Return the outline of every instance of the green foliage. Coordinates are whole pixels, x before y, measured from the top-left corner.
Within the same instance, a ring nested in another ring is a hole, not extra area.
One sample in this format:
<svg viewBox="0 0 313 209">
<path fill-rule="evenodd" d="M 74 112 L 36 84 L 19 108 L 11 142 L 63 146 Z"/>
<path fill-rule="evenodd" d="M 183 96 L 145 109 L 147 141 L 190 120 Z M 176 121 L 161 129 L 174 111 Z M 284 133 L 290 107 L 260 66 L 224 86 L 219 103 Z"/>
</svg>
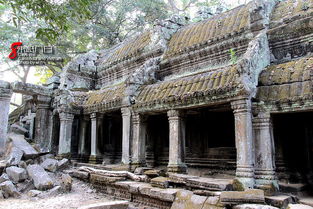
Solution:
<svg viewBox="0 0 313 209">
<path fill-rule="evenodd" d="M 230 59 L 232 64 L 236 64 L 237 62 L 238 57 L 236 56 L 236 52 L 232 47 L 229 51 L 230 55 Z"/>
<path fill-rule="evenodd" d="M 223 0 L 119 0 L 9 0 L 0 0 L 0 52 L 4 55 L 0 59 L 0 64 L 6 63 L 9 67 L 5 70 L 10 70 L 15 69 L 16 73 L 20 73 L 21 78 L 26 77 L 29 69 L 24 70 L 7 59 L 11 42 L 22 41 L 24 45 L 52 45 L 57 46 L 58 51 L 58 55 L 62 56 L 65 61 L 61 63 L 52 64 L 45 67 L 36 67 L 36 75 L 40 77 L 42 83 L 50 76 L 61 71 L 64 65 L 76 55 L 94 49 L 99 50 L 109 48 L 127 38 L 152 27 L 156 20 L 161 20 L 167 18 L 174 13 L 190 13 L 200 7 L 205 6 L 209 6 L 226 5 Z"/>
</svg>

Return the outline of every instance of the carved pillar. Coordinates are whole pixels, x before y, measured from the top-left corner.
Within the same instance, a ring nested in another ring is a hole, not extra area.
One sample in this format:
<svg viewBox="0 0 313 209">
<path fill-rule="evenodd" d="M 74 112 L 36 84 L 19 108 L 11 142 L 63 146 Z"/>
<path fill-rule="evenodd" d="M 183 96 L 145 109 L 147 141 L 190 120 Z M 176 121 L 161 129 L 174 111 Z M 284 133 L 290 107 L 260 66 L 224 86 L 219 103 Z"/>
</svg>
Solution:
<svg viewBox="0 0 313 209">
<path fill-rule="evenodd" d="M 241 99 L 243 100 L 238 100 L 231 103 L 232 108 L 234 113 L 235 121 L 235 134 L 237 157 L 237 165 L 236 174 L 237 180 L 241 183 L 243 187 L 248 188 L 254 188 L 254 166 L 253 161 L 254 163 L 253 146 L 252 125 L 251 104 L 250 100 Z"/>
<path fill-rule="evenodd" d="M 100 162 L 102 159 L 100 151 L 99 142 L 99 134 L 102 127 L 102 119 L 103 115 L 99 113 L 93 113 L 90 115 L 91 121 L 91 152 L 89 161 L 92 163 Z"/>
<path fill-rule="evenodd" d="M 72 128 L 74 116 L 73 114 L 65 112 L 61 112 L 60 114 L 59 112 L 60 122 L 60 128 L 59 145 L 59 149 L 58 154 L 61 155 L 70 155 L 71 150 L 71 146 Z"/>
<path fill-rule="evenodd" d="M 4 81 L 0 81 L 0 126 L 0 157 L 5 151 L 5 147 L 7 138 L 8 122 L 9 110 L 10 106 L 10 102 L 12 94 L 12 90 L 10 89 L 10 85 L 9 83 Z"/>
<path fill-rule="evenodd" d="M 184 162 L 185 150 L 185 129 L 184 120 L 182 120 L 182 116 L 180 111 L 176 110 L 170 110 L 167 112 L 169 123 L 169 158 L 168 171 L 171 172 L 178 172 L 182 173 L 186 172 L 187 167 L 186 166 Z"/>
<path fill-rule="evenodd" d="M 131 125 L 131 112 L 129 108 L 123 108 L 121 109 L 122 117 L 122 127 L 123 125 L 122 132 L 122 163 L 125 164 L 129 164 L 130 162 L 130 145 L 131 129 L 130 131 Z"/>
<path fill-rule="evenodd" d="M 145 166 L 146 164 L 145 153 L 146 135 L 146 131 L 147 125 L 144 116 L 140 115 L 137 113 L 133 113 L 132 120 L 133 127 L 133 131 L 132 156 L 132 165 L 135 166 Z"/>
<path fill-rule="evenodd" d="M 86 140 L 86 136 L 87 132 L 88 122 L 89 118 L 88 118 L 84 116 L 83 116 L 80 121 L 80 125 L 79 138 L 79 155 L 83 156 L 87 154 Z"/>
<path fill-rule="evenodd" d="M 50 108 L 51 97 L 47 96 L 38 95 L 37 98 L 37 106 L 35 122 L 35 142 L 40 145 L 42 152 L 49 152 L 51 151 L 52 139 L 52 112 Z"/>
<path fill-rule="evenodd" d="M 257 117 L 253 119 L 253 124 L 255 140 L 255 171 L 256 185 L 257 187 L 266 189 L 267 186 L 271 190 L 275 191 L 278 187 L 277 181 L 275 179 L 275 164 L 274 143 L 270 113 L 259 113 Z"/>
</svg>

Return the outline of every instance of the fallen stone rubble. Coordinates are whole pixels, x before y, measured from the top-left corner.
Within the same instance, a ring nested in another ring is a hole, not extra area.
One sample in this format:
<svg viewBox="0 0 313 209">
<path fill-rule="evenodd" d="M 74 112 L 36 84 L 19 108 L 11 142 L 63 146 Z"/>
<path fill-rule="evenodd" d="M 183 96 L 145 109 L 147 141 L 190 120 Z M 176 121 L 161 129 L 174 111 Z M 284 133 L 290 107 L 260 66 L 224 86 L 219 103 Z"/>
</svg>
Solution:
<svg viewBox="0 0 313 209">
<path fill-rule="evenodd" d="M 34 197 L 44 193 L 46 195 L 55 195 L 63 192 L 67 192 L 71 191 L 72 178 L 67 174 L 63 174 L 61 171 L 69 166 L 69 160 L 64 158 L 60 160 L 54 159 L 54 156 L 50 154 L 40 153 L 35 150 L 24 138 L 24 134 L 17 134 L 15 130 L 15 133 L 9 133 L 9 141 L 7 145 L 7 152 L 0 162 L 0 199 L 12 197 L 19 197 L 22 193 L 27 194 L 31 197 Z"/>
<path fill-rule="evenodd" d="M 239 209 L 263 209 L 294 208 L 296 201 L 283 201 L 281 202 L 272 200 L 270 203 L 269 198 L 264 195 L 264 191 L 259 189 L 250 189 L 243 191 L 232 191 L 232 181 L 228 179 L 216 179 L 193 176 L 182 174 L 167 174 L 153 170 L 149 172 L 147 168 L 141 169 L 136 169 L 136 174 L 126 171 L 117 171 L 98 169 L 86 166 L 82 166 L 69 170 L 64 171 L 70 175 L 90 183 L 101 192 L 117 198 L 133 202 L 140 205 L 164 209 L 181 209 L 185 208 L 200 209 L 224 209 L 228 208 Z"/>
</svg>

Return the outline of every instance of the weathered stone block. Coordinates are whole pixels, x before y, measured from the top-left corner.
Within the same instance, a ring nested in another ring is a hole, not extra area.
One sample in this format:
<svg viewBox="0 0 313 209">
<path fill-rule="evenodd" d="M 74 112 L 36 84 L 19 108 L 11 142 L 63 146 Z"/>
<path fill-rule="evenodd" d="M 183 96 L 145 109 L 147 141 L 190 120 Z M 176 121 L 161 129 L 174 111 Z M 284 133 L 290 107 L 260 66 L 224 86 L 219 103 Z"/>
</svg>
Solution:
<svg viewBox="0 0 313 209">
<path fill-rule="evenodd" d="M 90 182 L 94 184 L 104 184 L 113 183 L 118 181 L 122 181 L 126 180 L 126 177 L 115 177 L 105 176 L 97 174 L 90 174 Z"/>
<path fill-rule="evenodd" d="M 3 173 L 0 177 L 0 183 L 2 183 L 9 180 L 9 176 L 5 173 Z"/>
<path fill-rule="evenodd" d="M 138 194 L 140 189 L 140 188 L 147 187 L 151 187 L 151 185 L 146 183 L 137 182 L 134 184 L 129 184 L 129 192 L 131 193 Z"/>
<path fill-rule="evenodd" d="M 12 148 L 7 161 L 9 165 L 18 165 L 20 162 L 23 156 L 23 154 L 22 150 L 16 147 L 12 147 Z"/>
<path fill-rule="evenodd" d="M 10 134 L 9 137 L 12 140 L 13 146 L 19 149 L 23 152 L 23 156 L 27 159 L 36 157 L 37 155 L 38 157 L 38 152 L 25 140 L 23 135 L 14 134 Z"/>
<path fill-rule="evenodd" d="M 18 167 L 26 169 L 27 167 L 27 165 L 25 161 L 20 161 L 20 164 L 19 162 Z"/>
<path fill-rule="evenodd" d="M 30 197 L 35 197 L 41 194 L 42 192 L 43 191 L 35 190 L 31 190 L 26 194 Z"/>
<path fill-rule="evenodd" d="M 207 197 L 196 195 L 194 195 L 191 191 L 183 190 L 178 192 L 177 192 L 175 200 L 173 204 L 172 205 L 171 209 L 178 209 L 187 208 L 198 209 L 202 209 L 203 206 L 207 198 Z"/>
<path fill-rule="evenodd" d="M 46 196 L 55 196 L 63 192 L 64 191 L 61 186 L 56 186 L 51 189 L 47 191 Z"/>
<path fill-rule="evenodd" d="M 62 174 L 61 179 L 61 186 L 63 190 L 67 192 L 71 191 L 72 187 L 72 179 L 70 175 L 66 174 Z"/>
<path fill-rule="evenodd" d="M 134 174 L 139 175 L 145 174 L 144 173 L 145 171 L 150 170 L 151 170 L 151 168 L 145 167 L 137 167 L 134 172 Z"/>
<path fill-rule="evenodd" d="M 152 170 L 148 170 L 144 171 L 144 174 L 151 178 L 157 177 L 162 175 L 162 171 L 161 170 L 151 169 Z"/>
<path fill-rule="evenodd" d="M 263 190 L 253 189 L 249 189 L 245 191 L 225 191 L 221 193 L 220 199 L 221 203 L 230 204 L 249 203 L 264 203 L 265 199 L 264 198 L 264 192 Z"/>
<path fill-rule="evenodd" d="M 64 158 L 62 160 L 58 161 L 57 165 L 58 167 L 58 169 L 63 169 L 67 168 L 70 164 L 70 161 L 68 159 Z"/>
<path fill-rule="evenodd" d="M 241 204 L 243 205 L 238 205 L 233 207 L 233 209 L 279 209 L 276 207 L 266 205 L 254 204 Z"/>
<path fill-rule="evenodd" d="M 28 164 L 27 169 L 28 174 L 33 181 L 36 188 L 40 190 L 46 190 L 52 188 L 54 184 L 53 181 L 45 170 L 39 165 L 29 165 Z"/>
<path fill-rule="evenodd" d="M 287 195 L 279 195 L 275 196 L 267 196 L 265 197 L 265 201 L 266 203 L 275 207 L 281 208 L 285 208 L 291 203 L 295 203 L 292 197 Z"/>
<path fill-rule="evenodd" d="M 112 202 L 97 203 L 84 206 L 77 208 L 80 209 L 127 209 L 129 204 L 129 202 L 127 201 L 110 201 Z"/>
<path fill-rule="evenodd" d="M 232 190 L 232 180 L 224 179 L 220 179 L 206 178 L 200 177 L 198 178 L 194 178 L 186 179 L 186 185 L 191 187 L 193 188 L 197 188 L 209 190 L 214 191 L 225 191 Z"/>
<path fill-rule="evenodd" d="M 17 124 L 12 124 L 10 127 L 10 132 L 17 133 L 15 134 L 20 134 L 24 136 L 24 134 L 28 133 L 28 130 L 21 126 Z"/>
<path fill-rule="evenodd" d="M 152 186 L 158 187 L 161 188 L 168 188 L 169 186 L 169 179 L 166 177 L 156 177 L 150 180 L 152 181 L 150 182 Z"/>
<path fill-rule="evenodd" d="M 301 204 L 289 204 L 287 207 L 287 209 L 313 209 L 313 207 L 307 205 Z"/>
<path fill-rule="evenodd" d="M 20 168 L 15 166 L 11 166 L 11 167 L 6 168 L 6 172 L 10 179 L 15 182 L 19 182 L 24 180 L 28 177 L 27 174 L 26 170 L 24 168 Z"/>
<path fill-rule="evenodd" d="M 51 172 L 55 172 L 57 170 L 58 166 L 58 161 L 54 159 L 48 158 L 46 160 L 45 159 L 41 165 L 44 169 L 49 171 Z"/>
<path fill-rule="evenodd" d="M 72 177 L 73 177 L 83 180 L 89 180 L 89 173 L 87 172 L 75 170 L 74 170 L 69 173 Z"/>
<path fill-rule="evenodd" d="M 16 188 L 12 182 L 10 181 L 6 181 L 0 184 L 0 190 L 2 190 L 3 194 L 4 197 L 7 198 L 11 196 L 14 197 L 18 197 L 19 195 L 19 194 Z"/>
<path fill-rule="evenodd" d="M 150 191 L 150 195 L 148 196 L 153 197 L 159 199 L 163 201 L 174 202 L 176 195 L 178 191 L 181 191 L 181 189 L 166 189 L 152 188 Z"/>
</svg>

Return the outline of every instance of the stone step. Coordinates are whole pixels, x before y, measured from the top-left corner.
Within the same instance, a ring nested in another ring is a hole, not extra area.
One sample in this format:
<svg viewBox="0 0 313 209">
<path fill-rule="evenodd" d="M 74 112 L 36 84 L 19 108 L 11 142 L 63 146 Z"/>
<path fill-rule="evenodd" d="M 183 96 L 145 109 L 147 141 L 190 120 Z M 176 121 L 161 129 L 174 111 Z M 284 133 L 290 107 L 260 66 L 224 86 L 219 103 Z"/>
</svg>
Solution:
<svg viewBox="0 0 313 209">
<path fill-rule="evenodd" d="M 265 202 L 270 205 L 276 207 L 281 208 L 285 208 L 291 203 L 295 203 L 295 199 L 293 197 L 286 195 L 278 195 L 274 196 L 265 196 Z"/>
<path fill-rule="evenodd" d="M 127 201 L 108 201 L 110 202 L 96 203 L 92 204 L 83 206 L 78 208 L 79 209 L 127 209 L 129 204 L 129 202 Z"/>
<path fill-rule="evenodd" d="M 313 207 L 313 197 L 300 197 L 299 199 L 299 203 L 306 205 L 308 205 L 312 207 Z"/>
<path fill-rule="evenodd" d="M 200 189 L 202 189 L 214 191 L 229 191 L 233 189 L 232 185 L 233 181 L 230 179 L 221 179 L 211 178 L 197 177 L 199 178 L 194 178 L 186 179 L 186 186 L 193 188 Z"/>
<path fill-rule="evenodd" d="M 280 192 L 289 194 L 298 195 L 303 195 L 307 189 L 307 185 L 303 184 L 295 184 L 281 183 L 280 181 L 279 186 Z"/>
</svg>

